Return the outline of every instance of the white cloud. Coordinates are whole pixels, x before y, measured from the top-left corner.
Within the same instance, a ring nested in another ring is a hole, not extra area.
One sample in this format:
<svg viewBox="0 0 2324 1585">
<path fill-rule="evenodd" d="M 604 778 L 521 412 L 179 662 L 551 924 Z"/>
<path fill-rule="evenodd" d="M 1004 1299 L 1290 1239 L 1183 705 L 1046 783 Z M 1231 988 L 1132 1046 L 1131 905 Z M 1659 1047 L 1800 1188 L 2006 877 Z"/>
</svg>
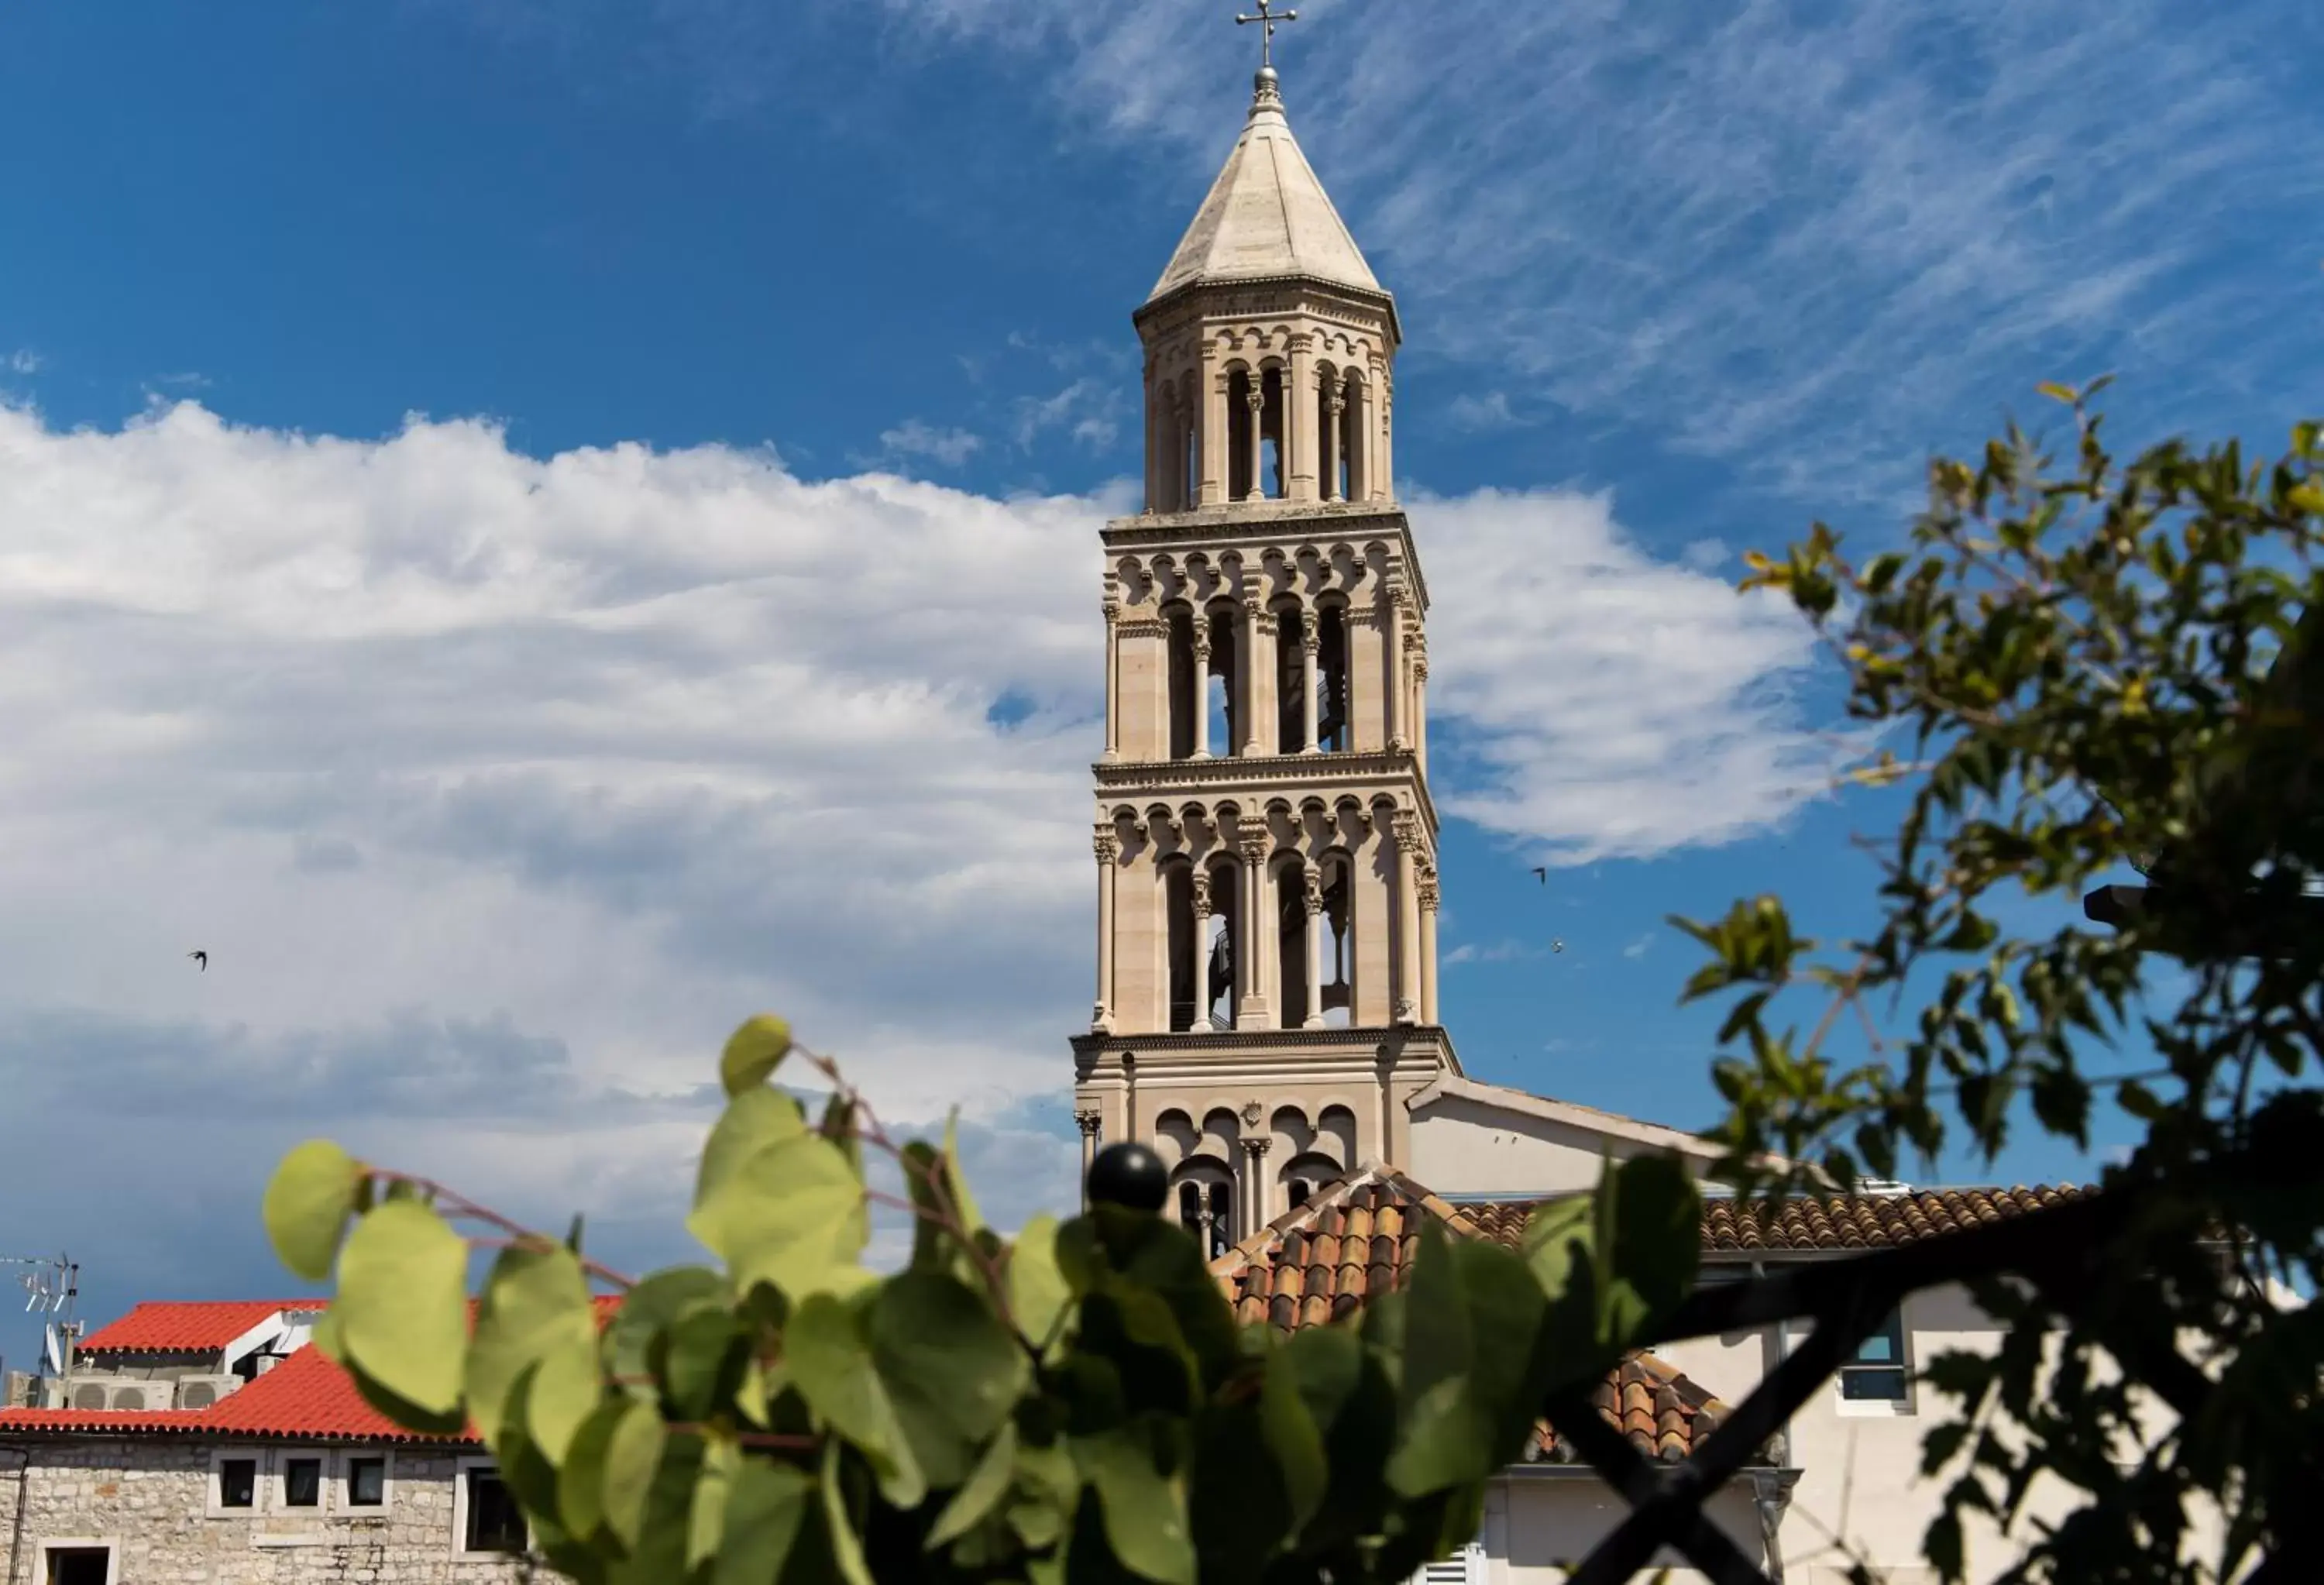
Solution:
<svg viewBox="0 0 2324 1585">
<path fill-rule="evenodd" d="M 1648 932 L 1640 935 L 1622 949 L 1622 956 L 1631 959 L 1642 958 L 1651 947 L 1655 939 L 1654 933 Z"/>
<path fill-rule="evenodd" d="M 1342 0 L 1315 8 L 1279 47 L 1292 123 L 1384 281 L 1403 297 L 1413 351 L 1489 367 L 1495 386 L 1544 395 L 1594 420 L 1621 420 L 1823 502 L 1909 493 L 1926 447 L 1975 444 L 2004 404 L 2027 405 L 2034 381 L 2121 370 L 2126 392 L 2172 426 L 2255 392 L 2289 409 L 2309 389 L 2319 342 L 2293 328 L 2324 310 L 2309 219 L 2324 191 L 2324 115 L 2272 8 L 2227 6 L 2192 30 L 2165 0 L 2076 0 L 2035 8 L 1993 0 L 1804 10 L 1751 0 L 1632 0 L 1459 9 Z M 1031 0 L 888 0 L 900 31 L 945 47 L 964 41 L 1028 57 L 1073 118 L 1173 161 L 1185 213 L 1228 147 L 1248 88 L 1249 40 L 1197 8 L 1056 6 Z"/>
<path fill-rule="evenodd" d="M 779 1009 L 905 1124 L 963 1105 L 999 1217 L 1071 1196 L 1073 1139 L 1027 1118 L 1070 1084 L 1065 1039 L 1087 1005 L 1086 800 L 1102 634 L 1095 615 L 1096 523 L 1126 498 L 991 499 L 881 475 L 804 482 L 768 453 L 626 446 L 528 458 L 484 423 L 418 421 L 375 443 L 232 426 L 189 401 L 156 408 L 119 431 L 52 429 L 36 412 L 0 406 L 0 1071 L 40 1139 L 0 1154 L 0 1202 L 157 1271 L 182 1271 L 219 1217 L 244 1218 L 267 1165 L 300 1137 L 325 1132 L 549 1219 L 585 1206 L 612 1247 L 669 1259 L 719 1041 L 748 1012 Z M 1416 505 L 1430 579 L 1444 803 L 1566 861 L 1726 839 L 1775 817 L 1802 789 L 1807 751 L 1770 682 L 1801 658 L 1795 627 L 1699 574 L 1655 563 L 1626 543 L 1601 498 L 1489 494 Z M 201 1197 L 177 1191 L 235 1162 Z"/>
<path fill-rule="evenodd" d="M 884 451 L 892 456 L 926 457 L 947 466 L 959 466 L 983 446 L 981 437 L 959 428 L 936 428 L 915 417 L 882 433 L 880 438 Z"/>
<path fill-rule="evenodd" d="M 1743 597 L 1721 579 L 1653 559 L 1621 532 L 1606 495 L 1485 491 L 1457 499 L 1411 503 L 1431 598 L 1431 720 L 1458 717 L 1475 771 L 1450 780 L 1440 771 L 1442 807 L 1532 846 L 1545 862 L 1572 865 L 1729 841 L 1766 827 L 1826 788 L 1846 749 L 1807 730 L 1794 692 L 1813 656 L 1809 630 L 1788 604 L 1764 592 Z"/>
<path fill-rule="evenodd" d="M 1480 395 L 1464 392 L 1455 397 L 1447 408 L 1447 415 L 1457 428 L 1476 431 L 1488 431 L 1517 428 L 1524 422 L 1512 410 L 1507 392 L 1494 391 Z"/>
<path fill-rule="evenodd" d="M 1015 405 L 1015 440 L 1019 447 L 1029 448 L 1041 435 L 1052 429 L 1065 429 L 1076 442 L 1093 451 L 1111 446 L 1120 433 L 1120 419 L 1128 400 L 1122 382 L 1093 375 L 1077 378 L 1048 398 L 1019 397 Z"/>
<path fill-rule="evenodd" d="M 35 351 L 26 348 L 17 348 L 0 359 L 0 371 L 28 376 L 39 373 L 46 364 L 44 358 Z"/>
</svg>

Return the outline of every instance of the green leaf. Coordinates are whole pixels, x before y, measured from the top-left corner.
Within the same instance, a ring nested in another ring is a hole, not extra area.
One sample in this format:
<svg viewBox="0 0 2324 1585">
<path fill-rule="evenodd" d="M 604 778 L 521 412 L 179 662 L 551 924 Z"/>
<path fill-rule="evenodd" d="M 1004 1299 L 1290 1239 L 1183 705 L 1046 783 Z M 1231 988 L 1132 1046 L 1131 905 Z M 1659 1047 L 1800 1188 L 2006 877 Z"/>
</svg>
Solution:
<svg viewBox="0 0 2324 1585">
<path fill-rule="evenodd" d="M 958 1108 L 954 1107 L 947 1115 L 942 1155 L 943 1180 L 963 1231 L 972 1236 L 985 1226 L 979 1209 L 970 1191 L 960 1162 L 957 1147 Z"/>
<path fill-rule="evenodd" d="M 1010 1307 L 1019 1334 L 1037 1349 L 1052 1343 L 1074 1295 L 1059 1263 L 1057 1251 L 1058 1226 L 1054 1217 L 1043 1212 L 1025 1221 L 1009 1252 L 1006 1275 Z"/>
<path fill-rule="evenodd" d="M 967 1479 L 976 1451 L 1005 1423 L 1026 1384 L 1028 1361 L 983 1296 L 946 1274 L 908 1269 L 882 1284 L 870 1304 L 867 1331 L 873 1365 L 920 1470 L 936 1488 L 952 1487 Z"/>
<path fill-rule="evenodd" d="M 841 1478 L 841 1446 L 835 1440 L 825 1443 L 820 1487 L 823 1498 L 823 1512 L 833 1558 L 845 1585 L 875 1585 L 863 1553 L 862 1544 L 848 1514 Z"/>
<path fill-rule="evenodd" d="M 640 1515 L 621 1578 L 626 1585 L 676 1585 L 687 1579 L 696 1495 L 709 1451 L 704 1437 L 689 1432 L 672 1432 L 664 1436 L 640 1502 Z"/>
<path fill-rule="evenodd" d="M 466 1289 L 468 1246 L 432 1209 L 413 1200 L 392 1200 L 361 1217 L 339 1255 L 337 1304 L 340 1340 L 349 1359 L 387 1391 L 427 1414 L 448 1415 L 458 1410 L 468 1337 Z"/>
<path fill-rule="evenodd" d="M 366 1174 L 361 1164 L 333 1142 L 310 1139 L 290 1151 L 278 1166 L 265 1192 L 263 1205 L 264 1225 L 279 1258 L 292 1272 L 312 1282 L 327 1279 L 348 1219 L 355 1214 Z"/>
<path fill-rule="evenodd" d="M 926 1495 L 927 1485 L 862 1330 L 858 1309 L 827 1295 L 816 1295 L 804 1301 L 794 1313 L 785 1336 L 786 1365 L 792 1383 L 816 1418 L 857 1449 L 872 1469 L 888 1500 L 899 1508 L 916 1507 Z"/>
<path fill-rule="evenodd" d="M 925 1550 L 933 1552 L 956 1539 L 991 1515 L 1008 1493 L 1016 1467 L 1019 1444 L 1014 1424 L 1005 1422 L 968 1477 L 939 1515 L 926 1541 Z"/>
<path fill-rule="evenodd" d="M 816 1483 L 807 1472 L 790 1465 L 756 1457 L 745 1459 L 728 1482 L 722 1534 L 712 1585 L 771 1585 L 782 1576 L 810 1509 Z"/>
<path fill-rule="evenodd" d="M 743 1462 L 739 1446 L 730 1436 L 718 1435 L 706 1439 L 702 1463 L 693 1488 L 687 1514 L 686 1559 L 688 1573 L 714 1561 L 720 1553 L 731 1485 Z"/>
<path fill-rule="evenodd" d="M 797 1131 L 778 1144 L 755 1149 L 730 1167 L 687 1218 L 688 1230 L 727 1262 L 739 1288 L 766 1282 L 795 1304 L 812 1293 L 858 1291 L 872 1279 L 855 1264 L 870 1236 L 865 1191 L 842 1150 L 798 1123 Z"/>
<path fill-rule="evenodd" d="M 1289 1512 L 1290 1529 L 1296 1532 L 1314 1516 L 1323 1502 L 1330 1474 L 1322 1434 L 1300 1382 L 1300 1366 L 1310 1359 L 1333 1368 L 1341 1362 L 1317 1354 L 1283 1348 L 1269 1358 L 1261 1388 L 1259 1417 L 1266 1446 L 1277 1467 Z"/>
<path fill-rule="evenodd" d="M 704 1304 L 688 1310 L 665 1333 L 660 1362 L 670 1412 L 680 1421 L 707 1420 L 731 1405 L 740 1387 L 749 1358 L 750 1339 L 733 1311 Z"/>
<path fill-rule="evenodd" d="M 1586 1270 L 1596 1239 L 1595 1197 L 1588 1193 L 1550 1200 L 1534 1208 L 1520 1242 L 1521 1251 L 1546 1295 L 1554 1300 L 1563 1298 L 1572 1283 L 1578 1266 Z"/>
<path fill-rule="evenodd" d="M 679 1267 L 657 1272 L 638 1282 L 626 1295 L 605 1332 L 604 1349 L 609 1370 L 617 1387 L 649 1402 L 656 1398 L 659 1386 L 653 1360 L 654 1341 L 681 1317 L 700 1307 L 729 1308 L 733 1303 L 733 1288 L 723 1275 L 706 1267 Z"/>
<path fill-rule="evenodd" d="M 576 1256 L 561 1245 L 523 1242 L 501 1251 L 485 1282 L 467 1352 L 465 1384 L 469 1415 L 483 1440 L 496 1445 L 511 1387 L 526 1368 L 540 1360 L 546 1368 L 534 1386 L 532 1433 L 550 1463 L 561 1462 L 567 1444 L 598 1397 L 596 1327 L 586 1275 Z"/>
<path fill-rule="evenodd" d="M 778 1091 L 761 1087 L 733 1096 L 706 1139 L 697 1175 L 695 1203 L 698 1208 L 723 1186 L 737 1167 L 755 1153 L 778 1147 L 807 1131 L 798 1101 Z"/>
<path fill-rule="evenodd" d="M 721 1082 L 727 1094 L 733 1098 L 761 1087 L 792 1047 L 791 1031 L 787 1022 L 771 1015 L 760 1015 L 742 1024 L 726 1042 L 720 1063 Z"/>
<path fill-rule="evenodd" d="M 616 1396 L 602 1400 L 571 1439 L 558 1473 L 558 1516 L 567 1531 L 583 1541 L 590 1541 L 606 1528 L 605 1490 L 607 1465 L 614 1433 L 635 1404 L 630 1399 Z"/>
<path fill-rule="evenodd" d="M 1161 1585 L 1195 1585 L 1195 1554 L 1188 1525 L 1184 1487 L 1157 1468 L 1151 1450 L 1128 1431 L 1119 1431 L 1075 1441 L 1074 1449 L 1077 1463 L 1099 1497 L 1107 1544 L 1125 1568 Z"/>
<path fill-rule="evenodd" d="M 604 1481 L 601 1507 L 604 1523 L 626 1549 L 636 1550 L 646 1521 L 649 1499 L 668 1438 L 662 1415 L 647 1405 L 632 1402 L 623 1408 L 609 1434 L 604 1459 Z"/>
<path fill-rule="evenodd" d="M 1702 1238 L 1700 1193 L 1685 1167 L 1674 1155 L 1645 1155 L 1625 1160 L 1604 1175 L 1598 1199 L 1600 1216 L 1598 1254 L 1601 1277 L 1601 1341 L 1610 1347 L 1624 1346 L 1648 1317 L 1671 1309 L 1691 1291 L 1699 1267 Z"/>
</svg>

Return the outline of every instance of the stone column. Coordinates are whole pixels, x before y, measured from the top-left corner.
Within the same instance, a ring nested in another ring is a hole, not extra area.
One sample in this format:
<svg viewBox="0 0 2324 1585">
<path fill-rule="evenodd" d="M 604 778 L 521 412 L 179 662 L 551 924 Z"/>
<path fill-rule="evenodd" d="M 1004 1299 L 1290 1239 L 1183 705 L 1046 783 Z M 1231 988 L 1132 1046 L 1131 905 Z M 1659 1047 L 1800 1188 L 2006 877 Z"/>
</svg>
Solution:
<svg viewBox="0 0 2324 1585">
<path fill-rule="evenodd" d="M 1089 1206 L 1087 1181 L 1098 1147 L 1102 1126 L 1102 1113 L 1095 1110 L 1081 1110 L 1076 1112 L 1076 1120 L 1081 1135 L 1081 1156 L 1083 1185 L 1082 1203 L 1084 1212 Z"/>
<path fill-rule="evenodd" d="M 1263 392 L 1260 372 L 1254 369 L 1250 374 L 1245 403 L 1247 414 L 1247 475 L 1241 495 L 1245 500 L 1263 497 Z"/>
<path fill-rule="evenodd" d="M 1270 1203 L 1264 1175 L 1264 1159 L 1271 1146 L 1271 1138 L 1245 1138 L 1240 1141 L 1245 1156 L 1245 1188 L 1242 1195 L 1241 1231 L 1238 1239 L 1256 1235 L 1267 1223 L 1266 1209 Z"/>
<path fill-rule="evenodd" d="M 1370 471 L 1371 499 L 1392 500 L 1394 496 L 1392 467 L 1392 385 L 1389 369 L 1385 359 L 1376 361 L 1373 376 L 1373 388 L 1376 392 L 1377 413 L 1372 433 L 1376 436 L 1377 459 Z"/>
<path fill-rule="evenodd" d="M 1304 741 L 1302 751 L 1312 754 L 1319 751 L 1318 687 L 1319 683 L 1320 611 L 1311 608 L 1302 613 L 1303 680 L 1304 693 L 1302 717 Z"/>
<path fill-rule="evenodd" d="M 1208 697 L 1211 650 L 1210 626 L 1207 612 L 1197 611 L 1194 615 L 1192 650 L 1194 668 L 1193 758 L 1210 758 Z"/>
<path fill-rule="evenodd" d="M 1121 707 L 1119 621 L 1121 608 L 1119 599 L 1109 596 L 1102 604 L 1106 632 L 1105 693 L 1105 739 L 1102 759 L 1110 762 L 1119 760 Z"/>
<path fill-rule="evenodd" d="M 1420 1014 L 1418 876 L 1423 856 L 1421 822 L 1417 812 L 1398 809 L 1392 818 L 1392 839 L 1398 853 L 1396 870 L 1397 936 L 1393 1007 L 1395 1022 L 1414 1023 Z"/>
<path fill-rule="evenodd" d="M 1227 500 L 1227 374 L 1219 366 L 1219 353 L 1213 345 L 1206 343 L 1203 348 L 1197 382 L 1201 400 L 1199 439 L 1199 505 L 1220 504 Z"/>
<path fill-rule="evenodd" d="M 1096 824 L 1093 837 L 1093 850 L 1098 867 L 1099 883 L 1097 979 L 1092 1026 L 1093 1031 L 1102 1033 L 1111 1031 L 1116 928 L 1116 888 L 1120 843 L 1113 825 L 1109 821 Z"/>
<path fill-rule="evenodd" d="M 1195 1009 L 1194 1029 L 1210 1027 L 1212 1004 L 1209 989 L 1209 963 L 1212 946 L 1209 925 L 1213 914 L 1208 872 L 1198 865 L 1190 878 L 1190 898 L 1194 941 L 1193 996 Z"/>
<path fill-rule="evenodd" d="M 1406 748 L 1402 710 L 1406 684 L 1406 667 L 1404 650 L 1404 612 L 1409 595 L 1401 578 L 1392 576 L 1387 589 L 1388 606 L 1386 621 L 1386 669 L 1383 732 L 1390 752 Z"/>
<path fill-rule="evenodd" d="M 1289 364 L 1285 376 L 1283 410 L 1286 432 L 1287 494 L 1294 501 L 1311 502 L 1317 499 L 1316 389 L 1312 359 L 1312 336 L 1296 333 L 1289 338 Z"/>
<path fill-rule="evenodd" d="M 1312 862 L 1305 866 L 1303 876 L 1303 898 L 1305 917 L 1305 992 L 1303 1027 L 1314 1028 L 1323 1027 L 1321 977 L 1323 954 L 1323 937 L 1327 921 L 1323 895 L 1321 868 Z"/>
<path fill-rule="evenodd" d="M 1272 653 L 1262 653 L 1259 639 L 1266 617 L 1257 595 L 1247 595 L 1242 602 L 1241 653 L 1245 660 L 1241 669 L 1241 707 L 1240 711 L 1240 739 L 1231 748 L 1238 757 L 1259 753 L 1262 712 L 1262 682 L 1273 659 Z"/>
<path fill-rule="evenodd" d="M 1322 461 L 1321 500 L 1331 501 L 1342 499 L 1340 485 L 1344 437 L 1342 427 L 1346 398 L 1336 382 L 1322 398 L 1323 419 L 1319 428 L 1319 438 L 1322 443 Z"/>
<path fill-rule="evenodd" d="M 1420 1022 L 1432 1026 L 1439 1023 L 1437 998 L 1437 923 L 1440 898 L 1437 871 L 1432 862 L 1422 869 L 1417 888 L 1419 919 L 1418 954 L 1419 957 Z"/>
<path fill-rule="evenodd" d="M 1413 676 L 1411 735 L 1420 770 L 1425 776 L 1427 767 L 1427 744 L 1425 685 L 1429 672 L 1428 654 L 1425 631 L 1416 631 L 1413 636 L 1412 672 Z"/>
<path fill-rule="evenodd" d="M 1273 910 L 1261 908 L 1265 891 L 1265 862 L 1273 846 L 1272 834 L 1263 818 L 1244 818 L 1237 827 L 1238 848 L 1243 864 L 1242 899 L 1235 955 L 1239 987 L 1235 1027 L 1242 1030 L 1266 1027 L 1269 1009 L 1265 954 L 1260 945 L 1273 933 L 1261 927 Z"/>
</svg>

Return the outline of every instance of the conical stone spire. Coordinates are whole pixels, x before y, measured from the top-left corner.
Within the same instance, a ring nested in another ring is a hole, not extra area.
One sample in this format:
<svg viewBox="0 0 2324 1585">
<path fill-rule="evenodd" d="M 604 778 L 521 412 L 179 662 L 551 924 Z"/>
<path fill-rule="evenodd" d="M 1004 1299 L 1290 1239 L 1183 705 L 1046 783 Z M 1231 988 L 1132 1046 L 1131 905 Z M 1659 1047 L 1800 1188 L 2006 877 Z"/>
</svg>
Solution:
<svg viewBox="0 0 2324 1585">
<path fill-rule="evenodd" d="M 1256 74 L 1254 98 L 1242 133 L 1148 300 L 1153 301 L 1190 284 L 1297 276 L 1379 293 L 1379 285 L 1294 137 L 1284 111 L 1277 72 L 1268 66 Z"/>
</svg>

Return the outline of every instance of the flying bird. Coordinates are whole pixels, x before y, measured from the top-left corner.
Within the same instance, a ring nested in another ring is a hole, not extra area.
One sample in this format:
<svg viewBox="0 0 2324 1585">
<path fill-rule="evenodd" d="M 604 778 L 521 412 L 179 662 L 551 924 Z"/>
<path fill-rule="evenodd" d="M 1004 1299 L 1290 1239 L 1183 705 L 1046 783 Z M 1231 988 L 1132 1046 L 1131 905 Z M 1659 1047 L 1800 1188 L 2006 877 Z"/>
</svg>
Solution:
<svg viewBox="0 0 2324 1585">
<path fill-rule="evenodd" d="M 1546 873 L 1545 867 L 1535 867 L 1532 871 L 1540 882 L 1545 886 Z"/>
<path fill-rule="evenodd" d="M 1562 939 L 1554 939 L 1551 945 L 1551 950 L 1556 954 L 1561 954 L 1564 949 L 1564 944 Z"/>
<path fill-rule="evenodd" d="M 205 951 L 198 949 L 188 954 L 189 957 L 196 961 L 199 971 L 206 972 L 208 954 Z"/>
</svg>

